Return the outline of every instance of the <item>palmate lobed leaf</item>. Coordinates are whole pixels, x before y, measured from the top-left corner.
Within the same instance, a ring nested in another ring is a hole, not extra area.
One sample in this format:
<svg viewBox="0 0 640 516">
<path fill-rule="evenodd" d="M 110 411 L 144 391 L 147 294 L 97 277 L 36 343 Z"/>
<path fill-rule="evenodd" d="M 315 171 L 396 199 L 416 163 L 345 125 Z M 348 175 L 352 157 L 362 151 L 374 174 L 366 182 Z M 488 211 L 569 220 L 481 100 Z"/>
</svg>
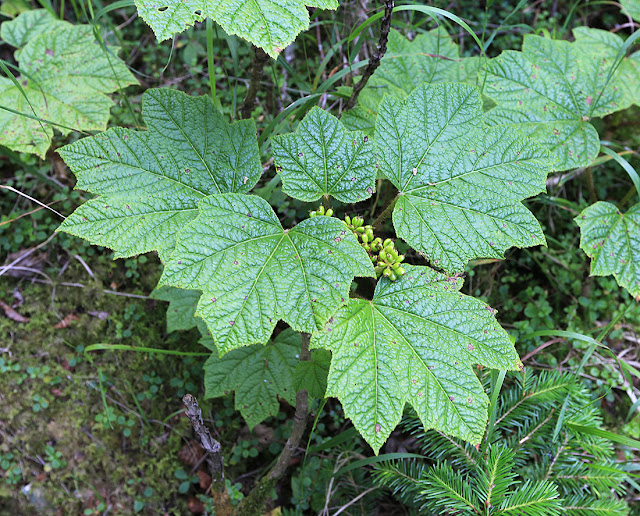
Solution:
<svg viewBox="0 0 640 516">
<path fill-rule="evenodd" d="M 159 42 L 165 40 L 208 17 L 214 20 L 229 34 L 235 34 L 262 48 L 275 59 L 280 52 L 294 40 L 298 33 L 309 28 L 309 15 L 305 6 L 327 9 L 337 9 L 338 0 L 232 0 L 228 1 L 206 0 L 165 0 L 155 3 L 148 0 L 134 0 L 139 14 L 153 30 Z"/>
<path fill-rule="evenodd" d="M 105 130 L 113 102 L 107 94 L 137 82 L 124 63 L 113 55 L 106 52 L 95 40 L 90 25 L 73 26 L 65 22 L 56 22 L 40 11 L 30 11 L 22 14 L 14 20 L 2 23 L 1 36 L 14 43 L 24 45 L 14 54 L 23 75 L 17 79 L 22 87 L 22 92 L 10 79 L 0 78 L 0 104 L 26 115 L 26 117 L 0 108 L 0 144 L 17 151 L 33 153 L 43 158 L 53 138 L 53 129 L 46 121 L 61 125 L 55 127 L 64 134 L 70 133 L 72 128 L 76 130 Z M 28 117 L 39 117 L 41 121 Z"/>
<path fill-rule="evenodd" d="M 255 344 L 230 351 L 220 358 L 215 350 L 204 366 L 205 398 L 213 398 L 223 396 L 235 390 L 235 408 L 240 412 L 251 429 L 269 417 L 277 415 L 280 408 L 279 400 L 284 398 L 291 406 L 296 406 L 296 392 L 302 389 L 307 390 L 310 396 L 320 398 L 324 397 L 327 373 L 331 354 L 324 350 L 312 350 L 311 361 L 298 361 L 302 343 L 302 335 L 290 329 L 286 329 L 265 345 Z"/>
<path fill-rule="evenodd" d="M 214 351 L 204 365 L 205 379 L 205 398 L 221 397 L 235 390 L 235 407 L 242 415 L 251 429 L 269 417 L 277 414 L 279 410 L 278 397 L 284 399 L 292 405 L 296 405 L 296 391 L 293 384 L 294 373 L 299 362 L 299 355 L 303 339 L 300 334 L 289 329 L 282 332 L 266 345 L 256 344 L 233 350 L 221 357 Z"/>
<path fill-rule="evenodd" d="M 317 107 L 313 107 L 300 123 L 295 133 L 278 136 L 274 136 L 271 140 L 275 166 L 282 179 L 284 192 L 294 198 L 309 202 L 314 201 L 323 196 L 327 197 L 331 196 L 344 203 L 354 203 L 368 198 L 374 193 L 376 174 L 376 159 L 373 150 L 373 144 L 366 135 L 359 131 L 346 131 L 339 119 Z"/>
<path fill-rule="evenodd" d="M 361 130 L 368 134 L 373 135 L 379 105 L 386 93 L 400 99 L 404 99 L 418 86 L 425 83 L 456 82 L 466 82 L 475 83 L 482 60 L 478 57 L 470 57 L 460 58 L 459 47 L 442 27 L 436 29 L 420 34 L 412 42 L 396 30 L 390 30 L 387 50 L 378 67 L 360 94 L 357 107 L 343 114 L 342 121 L 348 128 Z"/>
<path fill-rule="evenodd" d="M 375 134 L 375 140 L 381 171 L 400 192 L 393 213 L 393 222 L 398 236 L 429 259 L 432 264 L 450 273 L 461 271 L 469 260 L 481 257 L 503 258 L 503 251 L 512 246 L 524 247 L 546 243 L 538 221 L 520 201 L 546 190 L 545 182 L 550 166 L 548 152 L 510 126 L 490 127 L 484 126 L 481 97 L 476 87 L 458 83 L 420 86 L 403 101 L 386 96 L 380 105 Z"/>
<path fill-rule="evenodd" d="M 597 202 L 587 208 L 573 220 L 579 225 L 581 233 L 580 248 L 592 259 L 591 266 L 591 276 L 604 276 L 613 274 L 618 284 L 629 291 L 636 299 L 640 299 L 640 204 L 636 204 L 625 213 L 621 213 L 615 205 L 607 202 Z"/>
<path fill-rule="evenodd" d="M 168 89 L 149 89 L 143 96 L 143 116 L 149 131 L 114 128 L 96 136 L 82 139 L 58 151 L 79 180 L 75 187 L 100 195 L 77 208 L 58 229 L 87 239 L 93 243 L 114 249 L 116 257 L 124 257 L 156 250 L 165 262 L 175 243 L 175 234 L 197 216 L 197 202 L 209 194 L 228 192 L 249 192 L 262 174 L 254 120 L 244 120 L 229 124 L 215 108 L 209 97 L 191 97 L 181 92 Z"/>
<path fill-rule="evenodd" d="M 327 378 L 331 360 L 331 354 L 328 350 L 320 349 L 316 349 L 311 352 L 311 359 L 308 361 L 300 361 L 297 365 L 294 373 L 293 384 L 296 391 L 303 389 L 307 391 L 310 397 L 322 399 L 325 398 L 327 383 Z"/>
<path fill-rule="evenodd" d="M 596 56 L 585 50 L 579 42 L 573 43 L 529 35 L 525 35 L 522 51 L 504 51 L 485 65 L 486 76 L 485 93 L 498 104 L 486 114 L 488 124 L 517 124 L 519 130 L 535 139 L 552 151 L 556 159 L 554 169 L 560 171 L 587 165 L 597 156 L 600 147 L 598 134 L 589 121 L 592 117 L 601 117 L 626 107 L 625 85 L 615 78 L 607 83 L 609 72 L 615 61 L 608 54 Z"/>
<path fill-rule="evenodd" d="M 516 370 L 522 366 L 509 336 L 496 321 L 493 310 L 477 299 L 461 294 L 462 278 L 448 277 L 429 268 L 406 265 L 406 274 L 394 282 L 381 277 L 372 300 L 352 299 L 333 316 L 322 330 L 313 335 L 310 347 L 329 349 L 333 355 L 329 373 L 327 395 L 336 396 L 354 425 L 377 453 L 399 422 L 406 402 L 414 408 L 426 428 L 433 428 L 476 444 L 480 442 L 486 425 L 488 399 L 472 367 L 477 364 L 499 369 Z"/>
<path fill-rule="evenodd" d="M 316 217 L 305 220 L 292 229 L 284 230 L 272 209 L 266 201 L 256 196 L 237 194 L 211 195 L 199 202 L 199 216 L 180 232 L 175 250 L 167 264 L 159 284 L 203 291 L 196 314 L 205 320 L 221 354 L 245 345 L 267 342 L 278 320 L 282 319 L 296 330 L 310 333 L 320 327 L 340 305 L 347 302 L 350 284 L 354 276 L 374 276 L 373 266 L 367 254 L 343 222 L 331 217 Z"/>
<path fill-rule="evenodd" d="M 3 23 L 0 27 L 0 38 L 6 43 L 14 47 L 19 48 L 23 46 L 31 39 L 41 34 L 63 27 L 67 28 L 73 26 L 69 23 L 58 19 L 46 9 L 35 9 L 23 13 L 14 20 Z"/>
<path fill-rule="evenodd" d="M 585 27 L 579 27 L 572 29 L 577 45 L 597 58 L 605 56 L 613 62 L 618 56 L 625 42 L 619 35 L 607 31 Z M 632 105 L 640 105 L 640 50 L 627 57 L 624 57 L 614 75 L 612 88 L 616 90 L 621 88 L 624 98 L 617 109 L 622 109 Z"/>
</svg>

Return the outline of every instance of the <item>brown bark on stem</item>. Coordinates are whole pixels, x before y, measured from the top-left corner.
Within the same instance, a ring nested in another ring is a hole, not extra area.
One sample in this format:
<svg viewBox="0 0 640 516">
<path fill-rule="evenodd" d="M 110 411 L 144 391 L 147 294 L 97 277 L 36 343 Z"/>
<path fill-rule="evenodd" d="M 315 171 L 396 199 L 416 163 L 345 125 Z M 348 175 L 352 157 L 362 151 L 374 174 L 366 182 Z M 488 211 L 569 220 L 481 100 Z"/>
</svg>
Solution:
<svg viewBox="0 0 640 516">
<path fill-rule="evenodd" d="M 275 464 L 266 476 L 261 479 L 253 488 L 249 494 L 241 503 L 238 509 L 238 516 L 253 516 L 263 513 L 263 509 L 270 490 L 285 473 L 295 451 L 299 446 L 307 425 L 308 413 L 308 394 L 306 390 L 301 390 L 296 393 L 296 410 L 294 415 L 292 431 L 282 451 Z M 302 332 L 302 344 L 300 356 L 300 361 L 310 361 L 310 335 Z"/>
<path fill-rule="evenodd" d="M 241 117 L 247 119 L 251 117 L 251 114 L 256 104 L 256 97 L 260 82 L 264 74 L 264 68 L 270 57 L 259 47 L 254 47 L 254 54 L 250 84 L 243 102 L 241 109 Z"/>
<path fill-rule="evenodd" d="M 381 31 L 377 49 L 378 50 L 373 53 L 365 72 L 360 81 L 355 85 L 351 96 L 347 102 L 345 108 L 347 110 L 353 108 L 361 91 L 365 86 L 371 76 L 377 68 L 387 49 L 388 36 L 390 31 L 392 14 L 394 7 L 394 0 L 385 0 L 385 12 L 381 24 Z"/>
</svg>

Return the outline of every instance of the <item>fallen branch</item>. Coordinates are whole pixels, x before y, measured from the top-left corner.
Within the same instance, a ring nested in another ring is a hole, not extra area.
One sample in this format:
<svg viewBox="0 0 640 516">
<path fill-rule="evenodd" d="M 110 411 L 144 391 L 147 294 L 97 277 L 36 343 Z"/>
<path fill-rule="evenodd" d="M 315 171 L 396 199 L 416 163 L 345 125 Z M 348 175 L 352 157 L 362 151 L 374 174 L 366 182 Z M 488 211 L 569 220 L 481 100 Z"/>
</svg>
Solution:
<svg viewBox="0 0 640 516">
<path fill-rule="evenodd" d="M 203 448 L 206 453 L 206 459 L 211 472 L 211 479 L 212 497 L 217 516 L 230 516 L 234 514 L 224 480 L 224 469 L 222 451 L 220 443 L 212 437 L 209 430 L 204 424 L 202 419 L 201 410 L 198 405 L 196 398 L 190 394 L 185 394 L 182 399 L 183 403 L 187 407 L 185 414 L 190 420 L 194 431 L 197 435 Z"/>
</svg>

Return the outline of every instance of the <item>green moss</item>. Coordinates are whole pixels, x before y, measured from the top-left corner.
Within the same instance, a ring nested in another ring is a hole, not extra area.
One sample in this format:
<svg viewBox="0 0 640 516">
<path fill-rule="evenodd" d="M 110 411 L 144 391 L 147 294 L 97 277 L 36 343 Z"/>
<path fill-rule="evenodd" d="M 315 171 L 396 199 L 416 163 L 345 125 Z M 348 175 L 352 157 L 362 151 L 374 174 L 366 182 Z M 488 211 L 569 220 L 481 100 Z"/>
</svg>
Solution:
<svg viewBox="0 0 640 516">
<path fill-rule="evenodd" d="M 19 288 L 25 303 L 15 309 L 30 321 L 22 324 L 0 316 L 0 341 L 6 350 L 0 357 L 0 400 L 3 405 L 3 432 L 0 436 L 0 506 L 17 514 L 45 513 L 61 510 L 66 514 L 101 514 L 110 506 L 110 514 L 157 514 L 187 514 L 187 496 L 180 495 L 173 472 L 182 466 L 176 457 L 184 437 L 190 435 L 189 421 L 179 416 L 167 417 L 182 408 L 180 397 L 188 387 L 198 395 L 202 371 L 202 360 L 120 351 L 93 352 L 86 358 L 82 352 L 89 344 L 106 343 L 200 351 L 196 333 L 165 335 L 165 304 L 143 299 L 130 298 L 104 293 L 102 285 L 92 281 L 86 288 L 43 285 L 10 278 L 0 286 L 0 299 L 10 304 L 14 288 Z M 97 278 L 127 281 L 121 267 L 101 258 L 91 266 Z M 137 269 L 139 287 L 157 280 L 158 263 L 152 260 Z M 84 281 L 88 275 L 75 260 L 62 277 L 67 282 Z M 78 316 L 65 328 L 53 328 L 70 313 Z"/>
</svg>

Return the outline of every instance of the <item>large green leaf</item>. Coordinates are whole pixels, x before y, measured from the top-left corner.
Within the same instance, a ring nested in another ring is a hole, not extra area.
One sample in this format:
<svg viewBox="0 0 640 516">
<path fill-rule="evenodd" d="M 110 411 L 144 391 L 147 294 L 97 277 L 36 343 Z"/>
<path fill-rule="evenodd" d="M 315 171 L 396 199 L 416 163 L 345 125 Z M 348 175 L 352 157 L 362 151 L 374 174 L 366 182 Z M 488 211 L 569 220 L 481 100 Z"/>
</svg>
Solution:
<svg viewBox="0 0 640 516">
<path fill-rule="evenodd" d="M 348 128 L 362 130 L 371 135 L 373 132 L 379 104 L 386 93 L 403 100 L 419 85 L 425 83 L 454 82 L 475 82 L 482 61 L 480 57 L 460 58 L 459 48 L 443 28 L 439 27 L 429 32 L 420 34 L 412 41 L 393 29 L 389 34 L 388 48 L 378 67 L 358 97 L 358 106 L 343 115 L 342 120 Z"/>
<path fill-rule="evenodd" d="M 524 247 L 544 243 L 545 239 L 538 221 L 520 201 L 545 190 L 545 182 L 549 167 L 548 153 L 529 139 L 519 134 L 512 126 L 486 127 L 483 120 L 481 97 L 476 87 L 459 83 L 420 86 L 403 102 L 387 95 L 380 105 L 380 113 L 376 122 L 375 139 L 381 170 L 400 192 L 393 214 L 393 221 L 397 234 L 415 249 L 425 254 L 432 264 L 449 272 L 461 271 L 469 260 L 480 257 L 502 258 L 504 250 L 513 246 Z"/>
<path fill-rule="evenodd" d="M 235 34 L 262 48 L 274 58 L 287 46 L 291 43 L 300 32 L 307 29 L 309 25 L 309 15 L 305 6 L 316 7 L 323 9 L 337 9 L 338 0 L 232 0 L 228 1 L 208 0 L 163 0 L 159 2 L 153 2 L 149 0 L 135 0 L 139 15 L 150 25 L 159 41 L 163 41 L 184 30 L 189 26 L 208 17 L 213 19 L 229 34 Z"/>
<path fill-rule="evenodd" d="M 267 342 L 278 320 L 283 319 L 295 330 L 310 333 L 320 327 L 340 305 L 347 302 L 349 289 L 354 276 L 374 276 L 370 258 L 342 221 L 331 217 L 316 217 L 305 220 L 292 229 L 284 230 L 272 209 L 266 201 L 256 196 L 236 194 L 211 195 L 199 202 L 199 217 L 179 233 L 176 248 L 165 268 L 160 284 L 203 291 L 196 314 L 205 320 L 221 353 L 250 344 Z"/>
<path fill-rule="evenodd" d="M 0 77 L 0 144 L 17 151 L 32 153 L 43 157 L 50 145 L 54 130 L 47 121 L 63 125 L 55 127 L 65 135 L 72 130 L 98 131 L 106 128 L 112 101 L 107 94 L 137 82 L 124 63 L 97 44 L 90 26 L 84 25 L 75 26 L 62 22 L 54 22 L 40 11 L 32 11 L 21 14 L 14 20 L 2 24 L 1 34 L 11 42 L 25 45 L 15 53 L 22 75 L 18 78 L 22 91 L 10 79 Z M 8 108 L 28 116 L 24 116 L 2 108 Z"/>
<path fill-rule="evenodd" d="M 0 27 L 0 37 L 5 43 L 18 48 L 23 46 L 31 39 L 41 34 L 63 27 L 72 27 L 69 23 L 58 19 L 46 9 L 38 9 L 28 11 L 20 15 L 14 20 L 3 23 Z"/>
<path fill-rule="evenodd" d="M 352 299 L 331 318 L 322 331 L 313 335 L 310 347 L 330 349 L 333 354 L 328 380 L 327 395 L 339 397 L 346 414 L 376 453 L 400 421 L 405 403 L 409 403 L 416 411 L 426 428 L 433 428 L 476 444 L 480 442 L 486 425 L 488 399 L 472 367 L 477 364 L 500 369 L 515 370 L 522 366 L 508 335 L 498 324 L 491 309 L 481 301 L 461 294 L 462 278 L 444 276 L 428 268 L 406 265 L 406 274 L 393 283 L 384 277 L 379 282 L 372 300 Z"/>
<path fill-rule="evenodd" d="M 293 374 L 298 363 L 302 342 L 301 335 L 288 328 L 266 345 L 257 344 L 233 350 L 220 357 L 214 352 L 204 365 L 205 379 L 205 398 L 213 398 L 223 396 L 235 390 L 235 407 L 242 415 L 251 429 L 270 416 L 275 416 L 279 410 L 278 398 L 284 399 L 292 405 L 296 404 L 296 392 L 293 385 Z"/>
<path fill-rule="evenodd" d="M 553 168 L 558 171 L 589 165 L 599 152 L 599 135 L 589 121 L 593 117 L 602 117 L 624 107 L 625 96 L 622 90 L 623 85 L 614 86 L 615 81 L 606 82 L 614 60 L 606 55 L 596 57 L 582 48 L 580 44 L 554 40 L 532 35 L 525 35 L 522 51 L 503 51 L 501 55 L 487 63 L 485 93 L 497 102 L 497 107 L 487 113 L 487 123 L 492 124 L 517 124 L 520 130 L 546 146 L 557 157 Z"/>
<path fill-rule="evenodd" d="M 615 205 L 607 202 L 597 202 L 584 210 L 575 220 L 580 227 L 581 233 L 581 239 L 580 246 L 587 255 L 592 258 L 591 267 L 591 275 L 604 276 L 613 274 L 620 286 L 628 290 L 636 299 L 640 299 L 640 204 L 636 204 L 624 214 L 619 211 Z"/>
<path fill-rule="evenodd" d="M 143 115 L 149 131 L 138 131 L 116 128 L 90 138 L 85 138 L 63 148 L 59 152 L 79 180 L 76 187 L 100 195 L 81 206 L 63 222 L 59 229 L 115 250 L 117 258 L 157 250 L 165 262 L 175 242 L 175 233 L 196 216 L 198 201 L 209 194 L 228 192 L 249 192 L 262 174 L 254 120 L 244 120 L 229 125 L 215 108 L 209 97 L 191 97 L 181 92 L 168 89 L 151 89 L 143 95 Z"/>
<path fill-rule="evenodd" d="M 620 3 L 623 9 L 623 13 L 627 14 L 637 21 L 640 21 L 640 0 L 620 0 Z"/>
<path fill-rule="evenodd" d="M 376 170 L 376 161 L 373 149 L 373 143 L 361 132 L 348 132 L 337 118 L 317 107 L 311 110 L 299 124 L 296 133 L 272 137 L 271 142 L 276 168 L 282 179 L 284 192 L 293 197 L 308 202 L 314 201 L 323 196 L 332 196 L 344 203 L 355 203 L 371 196 L 375 188 Z"/>
<path fill-rule="evenodd" d="M 573 28 L 573 33 L 577 44 L 583 49 L 598 58 L 605 56 L 613 62 L 618 56 L 625 42 L 621 37 L 616 34 L 607 31 L 585 27 Z M 625 99 L 619 103 L 618 109 L 623 109 L 633 104 L 640 105 L 640 50 L 628 57 L 624 57 L 613 77 L 613 88 L 622 90 Z"/>
</svg>

